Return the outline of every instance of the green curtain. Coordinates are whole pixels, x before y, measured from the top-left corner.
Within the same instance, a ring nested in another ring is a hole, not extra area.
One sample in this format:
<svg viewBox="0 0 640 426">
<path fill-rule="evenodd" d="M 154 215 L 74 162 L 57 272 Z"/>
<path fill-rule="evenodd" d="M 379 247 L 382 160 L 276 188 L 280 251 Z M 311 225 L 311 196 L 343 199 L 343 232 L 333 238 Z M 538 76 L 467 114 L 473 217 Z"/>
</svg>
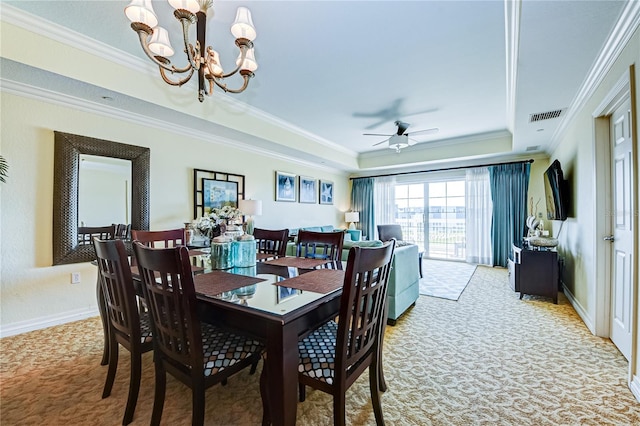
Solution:
<svg viewBox="0 0 640 426">
<path fill-rule="evenodd" d="M 526 209 L 527 195 L 530 171 L 530 163 L 512 163 L 489 167 L 491 194 L 493 205 L 493 210 L 491 230 L 491 237 L 493 249 L 493 260 L 494 266 L 507 266 L 507 260 L 511 253 L 511 244 L 521 245 L 524 234 L 527 213 Z"/>
<path fill-rule="evenodd" d="M 357 228 L 362 230 L 363 235 L 373 240 L 375 234 L 374 231 L 374 178 L 358 178 L 353 180 L 351 194 L 351 209 L 360 213 L 360 221 L 356 226 Z"/>
</svg>

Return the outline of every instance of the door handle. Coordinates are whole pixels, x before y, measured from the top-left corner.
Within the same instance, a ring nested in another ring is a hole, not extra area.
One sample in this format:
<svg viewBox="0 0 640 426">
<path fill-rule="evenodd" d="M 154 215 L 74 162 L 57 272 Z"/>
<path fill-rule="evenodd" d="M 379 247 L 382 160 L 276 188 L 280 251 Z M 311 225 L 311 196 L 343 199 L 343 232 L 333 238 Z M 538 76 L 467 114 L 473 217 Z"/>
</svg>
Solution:
<svg viewBox="0 0 640 426">
<path fill-rule="evenodd" d="M 613 235 L 608 235 L 610 236 L 606 236 L 602 239 L 605 241 L 614 242 L 615 239 Z"/>
</svg>

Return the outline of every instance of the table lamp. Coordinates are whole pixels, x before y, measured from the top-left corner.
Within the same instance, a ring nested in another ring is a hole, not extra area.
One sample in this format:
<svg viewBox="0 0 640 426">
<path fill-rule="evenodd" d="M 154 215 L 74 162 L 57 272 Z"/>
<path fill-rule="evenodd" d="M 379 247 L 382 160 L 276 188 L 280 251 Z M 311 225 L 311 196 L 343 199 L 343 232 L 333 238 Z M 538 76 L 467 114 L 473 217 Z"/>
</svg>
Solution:
<svg viewBox="0 0 640 426">
<path fill-rule="evenodd" d="M 349 229 L 356 229 L 355 227 L 355 223 L 359 222 L 359 212 L 355 212 L 351 211 L 352 212 L 346 212 L 345 215 L 345 222 L 350 223 L 349 225 Z"/>
<path fill-rule="evenodd" d="M 262 214 L 262 204 L 261 200 L 252 200 L 239 200 L 238 205 L 238 209 L 247 217 L 246 222 L 246 234 L 253 234 L 254 226 L 254 221 L 253 216 L 258 216 Z"/>
</svg>

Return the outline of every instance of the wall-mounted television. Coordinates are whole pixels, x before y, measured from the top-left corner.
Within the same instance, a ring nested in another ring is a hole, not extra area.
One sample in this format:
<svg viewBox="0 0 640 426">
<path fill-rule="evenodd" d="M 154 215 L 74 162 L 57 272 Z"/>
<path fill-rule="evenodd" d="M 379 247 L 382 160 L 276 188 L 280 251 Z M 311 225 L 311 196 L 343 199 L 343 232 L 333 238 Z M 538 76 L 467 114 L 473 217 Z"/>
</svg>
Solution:
<svg viewBox="0 0 640 426">
<path fill-rule="evenodd" d="M 566 220 L 567 218 L 569 204 L 568 183 L 564 178 L 560 162 L 556 159 L 544 173 L 545 192 L 547 215 L 547 220 Z"/>
</svg>

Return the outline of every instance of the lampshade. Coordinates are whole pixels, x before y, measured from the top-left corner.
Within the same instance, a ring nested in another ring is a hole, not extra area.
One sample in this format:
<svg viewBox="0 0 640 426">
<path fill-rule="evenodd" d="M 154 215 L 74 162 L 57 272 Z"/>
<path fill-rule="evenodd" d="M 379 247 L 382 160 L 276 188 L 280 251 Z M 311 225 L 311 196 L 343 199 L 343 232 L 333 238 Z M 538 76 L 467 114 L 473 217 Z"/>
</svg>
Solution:
<svg viewBox="0 0 640 426">
<path fill-rule="evenodd" d="M 243 62 L 240 66 L 240 61 L 242 54 L 240 53 L 236 61 L 236 65 L 239 65 L 241 70 L 248 70 L 254 72 L 258 67 L 254 54 L 254 48 L 250 48 L 247 52 Z"/>
<path fill-rule="evenodd" d="M 238 205 L 239 210 L 243 212 L 246 216 L 258 216 L 262 215 L 262 200 L 239 200 Z"/>
<path fill-rule="evenodd" d="M 149 43 L 149 49 L 157 55 L 165 57 L 169 57 L 174 54 L 174 50 L 171 46 L 168 33 L 166 29 L 159 26 L 153 29 L 153 34 Z"/>
<path fill-rule="evenodd" d="M 233 24 L 231 28 L 231 32 L 236 39 L 243 38 L 253 41 L 256 37 L 256 32 L 252 20 L 251 13 L 249 9 L 245 7 L 239 7 L 237 10 L 235 22 Z"/>
<path fill-rule="evenodd" d="M 346 212 L 345 215 L 345 222 L 350 223 L 359 222 L 359 212 Z"/>
<path fill-rule="evenodd" d="M 147 25 L 152 28 L 158 25 L 158 20 L 156 16 L 152 6 L 151 0 L 132 0 L 130 4 L 126 6 L 124 10 L 127 17 L 131 22 L 141 22 Z"/>
<path fill-rule="evenodd" d="M 200 3 L 196 0 L 168 0 L 169 4 L 176 9 L 183 9 L 188 10 L 194 14 L 200 11 Z"/>
</svg>

